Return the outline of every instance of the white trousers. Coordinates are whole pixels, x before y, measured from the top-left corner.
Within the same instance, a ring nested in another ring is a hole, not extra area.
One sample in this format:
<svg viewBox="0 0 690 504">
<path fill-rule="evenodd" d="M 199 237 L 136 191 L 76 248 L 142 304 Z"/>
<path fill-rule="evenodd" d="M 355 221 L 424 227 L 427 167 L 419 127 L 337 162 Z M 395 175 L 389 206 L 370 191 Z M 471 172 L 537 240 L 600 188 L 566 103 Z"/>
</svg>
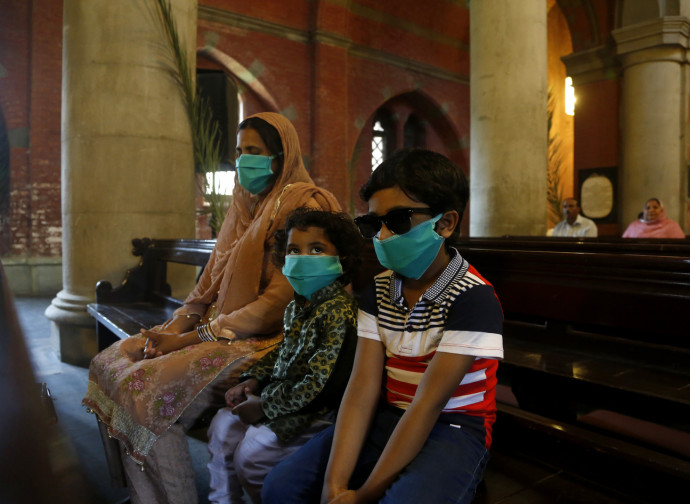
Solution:
<svg viewBox="0 0 690 504">
<path fill-rule="evenodd" d="M 210 476 L 210 486 L 209 501 L 213 503 L 243 503 L 243 488 L 255 504 L 261 503 L 261 491 L 264 479 L 270 470 L 281 461 L 296 451 L 318 432 L 332 423 L 332 415 L 314 422 L 309 429 L 288 443 L 282 443 L 271 429 L 262 424 L 250 425 L 243 423 L 238 416 L 233 414 L 230 408 L 222 408 L 214 417 L 208 432 L 209 441 L 208 448 L 211 456 L 208 465 Z"/>
</svg>

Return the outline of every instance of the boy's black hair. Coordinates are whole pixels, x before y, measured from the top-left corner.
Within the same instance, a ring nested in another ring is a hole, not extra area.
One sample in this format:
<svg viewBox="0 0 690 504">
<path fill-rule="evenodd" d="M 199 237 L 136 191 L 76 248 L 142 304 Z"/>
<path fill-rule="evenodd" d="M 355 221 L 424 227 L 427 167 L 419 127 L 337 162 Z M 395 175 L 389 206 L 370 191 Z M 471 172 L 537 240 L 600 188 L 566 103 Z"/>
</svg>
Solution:
<svg viewBox="0 0 690 504">
<path fill-rule="evenodd" d="M 343 268 L 344 273 L 339 279 L 343 285 L 347 285 L 356 271 L 361 261 L 361 251 L 363 239 L 352 219 L 347 213 L 327 211 L 308 207 L 300 207 L 295 210 L 287 217 L 284 229 L 276 231 L 272 257 L 274 264 L 281 269 L 285 262 L 286 249 L 289 231 L 294 228 L 304 231 L 310 227 L 317 227 L 323 229 L 326 235 L 336 248 Z"/>
<path fill-rule="evenodd" d="M 364 201 L 368 201 L 374 193 L 380 190 L 397 186 L 411 199 L 427 204 L 436 214 L 456 209 L 459 215 L 459 222 L 454 231 L 451 239 L 457 239 L 459 235 L 459 224 L 462 220 L 469 196 L 469 187 L 467 179 L 462 170 L 446 157 L 436 152 L 424 149 L 402 149 L 384 161 L 376 168 L 368 180 L 362 187 L 359 194 Z"/>
</svg>

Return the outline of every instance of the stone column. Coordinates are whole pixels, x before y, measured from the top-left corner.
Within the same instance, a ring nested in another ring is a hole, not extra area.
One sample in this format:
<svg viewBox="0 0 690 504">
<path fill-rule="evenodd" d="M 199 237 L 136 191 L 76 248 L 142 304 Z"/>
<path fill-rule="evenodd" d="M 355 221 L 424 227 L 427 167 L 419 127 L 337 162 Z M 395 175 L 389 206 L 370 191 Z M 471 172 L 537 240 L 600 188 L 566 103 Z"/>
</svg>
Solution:
<svg viewBox="0 0 690 504">
<path fill-rule="evenodd" d="M 618 46 L 618 53 L 623 66 L 621 114 L 622 155 L 621 184 L 621 225 L 623 230 L 638 215 L 647 199 L 657 197 L 664 202 L 668 216 L 686 228 L 687 182 L 686 178 L 688 113 L 687 52 L 690 23 L 686 17 L 668 16 L 616 29 L 613 34 Z"/>
<path fill-rule="evenodd" d="M 179 87 L 168 72 L 172 61 L 158 13 L 156 0 L 64 0 L 62 110 L 62 212 L 63 234 L 63 287 L 46 311 L 46 316 L 52 321 L 54 341 L 58 340 L 62 361 L 85 364 L 96 351 L 95 322 L 87 315 L 86 304 L 93 301 L 96 282 L 105 279 L 117 286 L 123 279 L 123 273 L 138 262 L 131 254 L 131 239 L 137 237 L 194 237 L 194 173 L 190 130 Z M 197 2 L 193 0 L 171 0 L 183 48 L 187 47 L 191 68 L 195 67 L 196 16 Z"/>
<path fill-rule="evenodd" d="M 543 0 L 526 0 L 518 2 L 510 0 L 472 0 L 470 6 L 470 90 L 471 94 L 470 187 L 470 236 L 544 235 L 546 230 L 547 116 L 547 3 Z"/>
</svg>

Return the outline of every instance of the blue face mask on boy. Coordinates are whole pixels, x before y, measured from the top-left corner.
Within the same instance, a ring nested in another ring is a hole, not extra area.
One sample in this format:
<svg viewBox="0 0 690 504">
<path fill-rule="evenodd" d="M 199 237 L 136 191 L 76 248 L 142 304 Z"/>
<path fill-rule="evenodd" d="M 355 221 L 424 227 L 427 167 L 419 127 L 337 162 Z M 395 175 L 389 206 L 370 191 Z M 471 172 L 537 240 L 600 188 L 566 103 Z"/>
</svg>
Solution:
<svg viewBox="0 0 690 504">
<path fill-rule="evenodd" d="M 383 266 L 411 279 L 419 279 L 429 267 L 438 254 L 439 250 L 445 239 L 434 231 L 434 225 L 441 219 L 442 213 L 416 226 L 406 233 L 398 235 L 393 235 L 383 240 L 374 237 L 373 241 L 376 254 L 379 261 Z"/>
<path fill-rule="evenodd" d="M 238 174 L 238 178 L 240 185 L 253 194 L 258 194 L 268 187 L 270 181 L 274 174 L 271 169 L 272 160 L 277 156 L 268 156 L 248 154 L 242 154 L 236 161 L 236 167 Z"/>
<path fill-rule="evenodd" d="M 307 298 L 311 298 L 311 294 L 328 285 L 343 274 L 343 269 L 338 256 L 320 255 L 286 255 L 282 272 L 297 293 Z"/>
</svg>

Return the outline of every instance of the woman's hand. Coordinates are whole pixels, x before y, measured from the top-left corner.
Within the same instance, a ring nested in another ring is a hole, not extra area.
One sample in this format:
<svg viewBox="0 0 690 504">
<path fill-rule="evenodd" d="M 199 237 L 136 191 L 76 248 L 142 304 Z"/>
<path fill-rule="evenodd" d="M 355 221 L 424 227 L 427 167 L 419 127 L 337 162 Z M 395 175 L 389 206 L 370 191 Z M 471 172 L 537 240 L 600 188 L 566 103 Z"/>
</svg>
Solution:
<svg viewBox="0 0 690 504">
<path fill-rule="evenodd" d="M 155 358 L 195 343 L 200 342 L 196 330 L 181 334 L 169 334 L 146 330 L 142 330 L 142 335 L 146 340 L 146 344 L 144 350 L 144 358 Z"/>
<path fill-rule="evenodd" d="M 247 387 L 245 389 L 246 400 L 232 408 L 232 413 L 238 415 L 243 422 L 247 424 L 254 424 L 260 421 L 265 416 L 261 407 L 261 398 L 251 393 Z"/>
<path fill-rule="evenodd" d="M 175 316 L 153 330 L 159 334 L 176 335 L 182 334 L 192 330 L 195 324 L 201 320 L 200 316 L 196 314 L 188 315 L 179 315 Z"/>
<path fill-rule="evenodd" d="M 250 378 L 227 390 L 225 394 L 225 398 L 226 404 L 230 407 L 234 407 L 247 400 L 246 390 L 250 393 L 255 393 L 258 389 L 258 380 L 255 378 Z"/>
</svg>

